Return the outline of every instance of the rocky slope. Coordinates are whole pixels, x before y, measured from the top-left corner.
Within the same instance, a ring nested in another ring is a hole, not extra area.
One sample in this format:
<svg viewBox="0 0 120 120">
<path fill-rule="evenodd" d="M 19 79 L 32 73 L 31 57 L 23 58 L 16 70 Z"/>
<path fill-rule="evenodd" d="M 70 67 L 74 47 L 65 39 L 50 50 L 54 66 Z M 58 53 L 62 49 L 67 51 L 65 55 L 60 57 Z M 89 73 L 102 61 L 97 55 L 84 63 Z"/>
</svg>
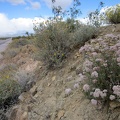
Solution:
<svg viewBox="0 0 120 120">
<path fill-rule="evenodd" d="M 107 114 L 106 111 L 106 107 L 103 109 L 91 105 L 90 100 L 87 99 L 83 93 L 82 86 L 80 82 L 79 75 L 77 75 L 81 72 L 81 68 L 83 61 L 83 59 L 80 53 L 79 54 L 79 49 L 75 49 L 77 50 L 74 50 L 66 61 L 64 67 L 61 69 L 46 72 L 42 63 L 36 64 L 39 69 L 39 71 L 35 74 L 39 76 L 39 78 L 34 86 L 30 90 L 30 91 L 22 93 L 19 97 L 20 103 L 9 110 L 8 113 L 10 120 L 120 120 L 120 103 L 117 104 L 113 103 L 110 104 L 110 110 Z M 106 34 L 109 34 L 120 35 L 120 24 L 116 25 L 114 25 L 101 28 L 100 30 L 100 34 L 97 39 L 101 37 L 104 38 Z M 80 85 L 74 86 L 77 82 Z M 67 89 L 70 93 L 66 94 L 67 91 L 65 91 Z M 71 91 L 68 90 L 70 87 Z"/>
</svg>

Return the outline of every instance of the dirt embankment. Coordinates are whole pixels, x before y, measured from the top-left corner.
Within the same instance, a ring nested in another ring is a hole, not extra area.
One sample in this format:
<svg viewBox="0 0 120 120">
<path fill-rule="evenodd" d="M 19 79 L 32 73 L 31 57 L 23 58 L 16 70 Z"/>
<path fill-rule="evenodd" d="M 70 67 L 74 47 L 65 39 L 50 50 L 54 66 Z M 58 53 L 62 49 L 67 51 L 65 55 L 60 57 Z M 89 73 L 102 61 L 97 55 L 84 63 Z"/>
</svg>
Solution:
<svg viewBox="0 0 120 120">
<path fill-rule="evenodd" d="M 80 54 L 78 49 L 74 50 L 66 61 L 65 66 L 61 69 L 46 72 L 43 65 L 42 64 L 36 64 L 39 69 L 39 71 L 37 71 L 36 75 L 41 76 L 36 83 L 33 88 L 30 89 L 30 91 L 22 93 L 19 97 L 20 103 L 9 110 L 8 114 L 10 115 L 10 120 L 120 120 L 120 109 L 119 105 L 115 106 L 117 105 L 113 103 L 111 105 L 111 110 L 107 115 L 105 107 L 104 109 L 98 108 L 92 105 L 91 106 L 90 100 L 87 99 L 83 93 L 82 87 L 80 83 L 79 75 L 77 75 L 81 72 L 83 61 L 82 55 Z M 117 25 L 107 26 L 100 29 L 100 34 L 97 39 L 101 38 L 102 36 L 103 40 L 106 34 L 109 34 L 120 35 L 120 24 Z M 71 90 L 70 94 L 65 95 L 65 90 L 70 88 Z M 79 87 L 74 87 L 75 83 L 79 83 Z"/>
</svg>

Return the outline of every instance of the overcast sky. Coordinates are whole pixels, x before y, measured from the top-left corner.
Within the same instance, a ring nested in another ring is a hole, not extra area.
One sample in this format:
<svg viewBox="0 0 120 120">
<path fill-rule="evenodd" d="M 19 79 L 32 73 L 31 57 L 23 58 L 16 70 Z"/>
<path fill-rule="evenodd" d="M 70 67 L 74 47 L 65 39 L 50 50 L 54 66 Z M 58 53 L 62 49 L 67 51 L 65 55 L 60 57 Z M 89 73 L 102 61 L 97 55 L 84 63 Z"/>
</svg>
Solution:
<svg viewBox="0 0 120 120">
<path fill-rule="evenodd" d="M 41 16 L 45 19 L 50 16 L 52 15 L 51 10 L 52 4 L 51 0 L 0 0 L 0 37 L 8 36 L 18 34 L 24 33 L 27 31 L 30 33 L 34 32 L 33 31 L 33 22 L 36 18 L 36 20 Z M 80 8 L 82 13 L 80 17 L 80 19 L 84 18 L 88 13 L 95 10 L 98 6 L 101 0 L 80 0 L 81 4 Z M 70 7 L 73 1 L 74 0 L 56 0 L 56 1 L 55 5 L 59 5 L 60 6 L 64 9 Z M 120 3 L 120 0 L 105 0 L 101 2 L 103 2 L 105 3 L 104 7 L 109 6 L 107 7 L 112 6 Z"/>
</svg>

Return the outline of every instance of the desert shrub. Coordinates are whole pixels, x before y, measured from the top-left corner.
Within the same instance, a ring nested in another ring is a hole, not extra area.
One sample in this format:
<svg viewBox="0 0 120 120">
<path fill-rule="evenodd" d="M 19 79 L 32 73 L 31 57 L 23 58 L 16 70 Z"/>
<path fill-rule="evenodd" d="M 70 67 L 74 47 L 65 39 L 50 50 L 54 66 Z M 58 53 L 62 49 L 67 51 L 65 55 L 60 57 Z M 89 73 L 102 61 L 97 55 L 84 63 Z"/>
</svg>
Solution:
<svg viewBox="0 0 120 120">
<path fill-rule="evenodd" d="M 120 40 L 119 35 L 117 36 L 111 35 L 113 34 L 107 34 L 104 39 L 100 38 L 96 40 L 92 40 L 91 43 L 91 45 L 87 44 L 80 48 L 80 52 L 84 55 L 85 59 L 83 65 L 83 73 L 80 75 L 82 75 L 81 79 L 82 78 L 86 79 L 83 81 L 84 85 L 83 84 L 83 89 L 88 98 L 91 99 L 92 104 L 97 105 L 102 105 L 107 104 L 108 109 L 110 101 L 115 101 L 120 102 L 120 61 Z"/>
<path fill-rule="evenodd" d="M 14 96 L 15 97 L 21 93 L 21 89 L 19 85 L 16 81 L 8 79 L 4 80 L 0 79 L 0 105 L 4 104 L 6 102 L 7 104 L 7 100 L 9 103 L 13 98 L 14 100 Z"/>
<path fill-rule="evenodd" d="M 22 91 L 28 91 L 28 89 L 31 89 L 27 87 L 30 87 L 30 86 L 28 86 L 29 84 L 28 83 L 32 84 L 33 83 L 37 80 L 35 79 L 34 73 L 32 72 L 32 73 L 29 73 L 24 70 L 20 70 L 14 75 L 14 79 L 18 82 L 19 85 L 21 86 Z M 32 87 L 32 86 L 31 87 Z"/>
<path fill-rule="evenodd" d="M 8 120 L 8 117 L 7 117 L 5 112 L 2 108 L 0 111 L 0 120 Z"/>
<path fill-rule="evenodd" d="M 73 19 L 67 19 L 67 21 L 62 21 L 57 19 L 57 21 L 51 20 L 46 22 L 46 24 L 43 23 L 41 27 L 37 29 L 37 45 L 40 49 L 40 55 L 42 60 L 44 61 L 48 68 L 55 67 L 59 67 L 62 65 L 63 61 L 67 56 L 70 50 L 76 46 L 78 45 L 82 45 L 88 40 L 94 37 L 96 37 L 97 30 L 95 27 L 91 26 L 84 25 Z"/>
<path fill-rule="evenodd" d="M 12 43 L 10 43 L 10 48 L 19 48 L 19 47 L 27 45 L 29 42 L 29 40 L 24 38 L 20 38 L 18 39 L 13 39 Z"/>
<path fill-rule="evenodd" d="M 73 44 L 71 45 L 76 46 L 80 46 L 84 45 L 84 43 L 92 38 L 93 38 L 97 37 L 98 33 L 98 29 L 95 27 L 90 25 L 86 25 L 80 24 L 78 29 L 74 32 L 75 33 L 71 35 L 73 36 L 71 36 Z"/>
<path fill-rule="evenodd" d="M 20 51 L 20 49 L 16 48 L 12 48 L 10 49 L 5 51 L 3 55 L 4 55 L 4 58 L 14 58 Z"/>
<path fill-rule="evenodd" d="M 44 61 L 48 68 L 57 66 L 58 65 L 59 65 L 66 56 L 69 49 L 69 37 L 68 33 L 66 29 L 66 26 L 64 22 L 58 22 L 56 23 L 50 22 L 48 26 L 39 32 L 41 32 L 42 33 L 38 34 L 37 42 L 37 46 L 40 48 L 41 52 L 41 56 L 43 61 Z"/>
<path fill-rule="evenodd" d="M 108 8 L 105 13 L 106 17 L 107 20 L 111 23 L 116 24 L 120 23 L 120 4 L 117 5 L 109 8 Z"/>
<path fill-rule="evenodd" d="M 61 7 L 60 6 L 56 7 L 54 5 L 52 11 L 54 15 L 54 17 L 52 17 L 46 21 L 43 22 L 38 25 L 39 24 L 34 24 L 34 29 L 36 33 L 37 37 L 37 45 L 40 49 L 40 53 L 41 58 L 44 62 L 48 68 L 57 67 L 63 66 L 62 65 L 63 61 L 67 56 L 71 49 L 78 45 L 78 44 L 82 44 L 91 38 L 95 37 L 96 32 L 94 27 L 88 26 L 83 25 L 80 23 L 75 19 L 81 12 L 79 8 L 78 8 L 80 5 L 80 1 L 78 0 L 74 0 L 73 2 L 73 6 L 69 9 L 67 11 L 63 11 Z M 64 16 L 66 18 L 63 20 Z M 52 1 L 53 3 L 56 1 Z M 38 59 L 40 58 L 38 57 L 37 57 Z"/>
<path fill-rule="evenodd" d="M 13 77 L 15 72 L 17 69 L 17 68 L 16 64 L 12 63 L 10 64 L 4 64 L 0 66 L 0 79 L 4 80 L 10 78 L 12 78 Z"/>
<path fill-rule="evenodd" d="M 4 64 L 0 66 L 0 110 L 2 105 L 3 105 L 3 106 L 7 104 L 12 104 L 14 103 L 10 103 L 14 101 L 14 97 L 15 97 L 20 94 L 21 90 L 21 88 L 19 84 L 15 81 L 14 81 L 13 77 L 16 70 L 17 70 L 17 66 L 15 64 L 11 63 L 12 64 Z"/>
</svg>

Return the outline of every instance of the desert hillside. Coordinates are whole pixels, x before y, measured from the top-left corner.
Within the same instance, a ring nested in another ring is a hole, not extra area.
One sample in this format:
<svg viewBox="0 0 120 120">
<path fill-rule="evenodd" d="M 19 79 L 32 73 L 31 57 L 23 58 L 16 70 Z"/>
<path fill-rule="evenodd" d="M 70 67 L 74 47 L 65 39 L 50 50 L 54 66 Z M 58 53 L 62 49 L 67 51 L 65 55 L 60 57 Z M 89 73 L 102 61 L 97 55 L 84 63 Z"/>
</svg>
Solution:
<svg viewBox="0 0 120 120">
<path fill-rule="evenodd" d="M 14 66 L 13 73 L 17 75 L 18 72 L 17 78 L 21 78 L 19 76 L 23 77 L 23 79 L 18 79 L 20 80 L 24 80 L 26 76 L 25 75 L 29 75 L 29 76 L 25 90 L 19 95 L 18 100 L 15 105 L 11 106 L 7 111 L 2 116 L 6 115 L 9 119 L 10 120 L 120 120 L 120 103 L 118 102 L 112 102 L 111 100 L 109 110 L 107 113 L 107 108 L 106 104 L 103 106 L 99 104 L 97 106 L 91 104 L 90 99 L 87 98 L 84 93 L 83 86 L 80 76 L 83 70 L 83 64 L 85 60 L 85 57 L 91 56 L 91 52 L 90 52 L 85 56 L 81 53 L 79 49 L 84 46 L 78 47 L 78 46 L 71 51 L 70 52 L 68 56 L 65 60 L 63 67 L 56 69 L 48 70 L 45 68 L 45 64 L 41 61 L 33 59 L 34 54 L 37 50 L 37 48 L 33 45 L 24 45 L 15 56 L 9 57 L 9 55 L 4 53 L 4 58 L 0 60 L 0 66 L 4 66 L 8 64 Z M 91 39 L 84 44 L 87 45 L 91 45 L 96 47 L 100 47 L 100 45 L 98 41 L 102 40 L 110 44 L 108 45 L 113 46 L 117 43 L 120 43 L 120 24 L 115 24 L 117 25 L 112 25 L 99 28 L 99 32 L 97 37 L 92 39 Z M 24 84 L 24 81 L 18 81 L 23 84 Z M 8 71 L 12 69 L 10 68 L 9 67 Z M 8 49 L 5 51 L 9 51 L 9 47 Z"/>
</svg>

